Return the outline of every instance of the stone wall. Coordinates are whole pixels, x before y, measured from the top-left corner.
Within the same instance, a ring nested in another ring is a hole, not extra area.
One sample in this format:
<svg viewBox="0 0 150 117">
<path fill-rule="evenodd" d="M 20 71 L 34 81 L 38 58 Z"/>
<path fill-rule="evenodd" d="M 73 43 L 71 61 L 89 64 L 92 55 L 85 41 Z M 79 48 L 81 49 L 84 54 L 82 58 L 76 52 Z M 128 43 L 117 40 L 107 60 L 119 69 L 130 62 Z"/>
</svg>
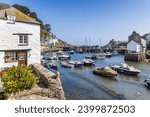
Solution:
<svg viewBox="0 0 150 117">
<path fill-rule="evenodd" d="M 45 68 L 39 64 L 33 64 L 33 71 L 38 78 L 39 78 L 40 82 L 44 82 L 43 83 L 49 90 L 49 97 L 51 98 L 64 100 L 65 98 L 64 92 L 63 90 L 59 76 L 59 72 L 58 74 L 55 74 Z"/>
<path fill-rule="evenodd" d="M 140 52 L 138 53 L 126 53 L 124 59 L 126 61 L 140 62 L 145 62 L 146 58 L 146 56 L 145 52 Z"/>
</svg>

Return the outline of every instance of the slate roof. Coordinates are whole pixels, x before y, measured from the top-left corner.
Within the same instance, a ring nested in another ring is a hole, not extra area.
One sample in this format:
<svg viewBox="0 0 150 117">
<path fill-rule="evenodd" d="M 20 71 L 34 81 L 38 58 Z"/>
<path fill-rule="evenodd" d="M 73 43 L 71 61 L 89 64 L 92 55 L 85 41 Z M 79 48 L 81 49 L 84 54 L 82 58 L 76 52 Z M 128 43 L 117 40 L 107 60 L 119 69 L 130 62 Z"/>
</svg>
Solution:
<svg viewBox="0 0 150 117">
<path fill-rule="evenodd" d="M 11 7 L 6 9 L 0 10 L 0 19 L 6 19 L 7 15 L 15 16 L 16 17 L 16 21 L 30 23 L 37 24 L 41 24 L 34 19 L 28 16 L 20 11 L 13 7 Z"/>
</svg>

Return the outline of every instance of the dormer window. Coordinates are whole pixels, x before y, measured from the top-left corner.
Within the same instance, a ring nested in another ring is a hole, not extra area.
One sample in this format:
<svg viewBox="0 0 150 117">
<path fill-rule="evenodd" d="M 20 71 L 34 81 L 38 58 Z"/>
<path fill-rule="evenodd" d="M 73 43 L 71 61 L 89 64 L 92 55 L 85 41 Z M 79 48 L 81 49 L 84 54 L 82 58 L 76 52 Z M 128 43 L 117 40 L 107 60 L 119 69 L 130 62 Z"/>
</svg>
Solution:
<svg viewBox="0 0 150 117">
<path fill-rule="evenodd" d="M 23 45 L 24 46 L 28 45 L 28 35 L 19 35 L 19 45 Z"/>
<path fill-rule="evenodd" d="M 15 16 L 7 15 L 7 22 L 10 23 L 15 23 L 16 16 L 15 18 Z"/>
</svg>

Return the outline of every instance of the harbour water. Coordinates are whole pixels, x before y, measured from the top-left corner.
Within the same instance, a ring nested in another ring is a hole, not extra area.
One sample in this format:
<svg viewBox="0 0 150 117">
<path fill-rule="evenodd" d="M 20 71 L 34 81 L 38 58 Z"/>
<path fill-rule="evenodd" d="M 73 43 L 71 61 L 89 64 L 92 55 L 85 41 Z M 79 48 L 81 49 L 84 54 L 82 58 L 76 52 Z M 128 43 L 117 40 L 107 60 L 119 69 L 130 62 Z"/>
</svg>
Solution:
<svg viewBox="0 0 150 117">
<path fill-rule="evenodd" d="M 128 64 L 137 68 L 141 70 L 141 73 L 137 76 L 131 76 L 120 74 L 119 74 L 114 78 L 108 78 L 93 74 L 93 68 L 95 67 L 87 67 L 75 68 L 71 69 L 69 68 L 65 68 L 61 66 L 60 61 L 57 61 L 58 67 L 58 71 L 60 72 L 60 76 L 64 90 L 66 98 L 66 99 L 71 100 L 109 100 L 116 99 L 141 100 L 145 100 L 150 99 L 150 90 L 143 85 L 143 81 L 149 77 L 150 75 L 150 63 L 143 63 L 129 62 L 126 64 Z M 124 62 L 124 55 L 120 55 L 116 56 L 113 56 L 113 57 L 102 60 L 99 59 L 95 60 L 95 65 L 101 67 L 108 65 L 115 65 Z M 71 54 L 71 59 L 74 60 L 81 60 L 86 57 L 84 56 L 89 54 L 76 54 L 72 55 Z M 55 72 L 55 70 L 51 69 L 49 70 L 51 70 Z"/>
</svg>

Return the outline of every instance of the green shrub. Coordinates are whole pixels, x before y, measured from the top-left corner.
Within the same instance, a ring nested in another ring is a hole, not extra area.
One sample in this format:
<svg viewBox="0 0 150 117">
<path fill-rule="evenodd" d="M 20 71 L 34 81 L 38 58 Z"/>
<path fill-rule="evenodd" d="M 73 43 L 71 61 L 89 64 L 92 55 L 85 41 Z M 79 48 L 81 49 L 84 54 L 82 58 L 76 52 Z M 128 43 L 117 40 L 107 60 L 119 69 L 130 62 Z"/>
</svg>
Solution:
<svg viewBox="0 0 150 117">
<path fill-rule="evenodd" d="M 4 83 L 3 82 L 3 86 L 6 96 L 9 93 L 21 91 L 28 89 L 30 89 L 35 85 L 36 81 L 37 80 L 35 76 L 29 72 L 26 66 L 20 66 L 16 67 L 14 66 L 10 68 L 6 70 L 6 71 L 3 75 L 2 79 Z"/>
</svg>

